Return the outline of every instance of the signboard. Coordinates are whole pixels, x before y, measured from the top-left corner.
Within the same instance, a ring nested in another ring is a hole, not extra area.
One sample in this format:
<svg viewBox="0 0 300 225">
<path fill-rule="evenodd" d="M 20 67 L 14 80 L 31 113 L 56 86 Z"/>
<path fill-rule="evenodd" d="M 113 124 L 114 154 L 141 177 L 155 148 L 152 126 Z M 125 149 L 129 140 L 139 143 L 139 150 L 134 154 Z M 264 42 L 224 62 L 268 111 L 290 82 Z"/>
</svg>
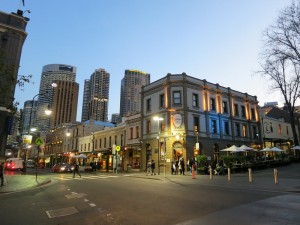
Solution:
<svg viewBox="0 0 300 225">
<path fill-rule="evenodd" d="M 35 141 L 35 144 L 38 145 L 42 145 L 43 144 L 43 140 L 41 138 L 37 138 Z"/>
<path fill-rule="evenodd" d="M 32 135 L 23 135 L 22 137 L 23 143 L 27 144 L 31 144 L 32 140 Z"/>
</svg>

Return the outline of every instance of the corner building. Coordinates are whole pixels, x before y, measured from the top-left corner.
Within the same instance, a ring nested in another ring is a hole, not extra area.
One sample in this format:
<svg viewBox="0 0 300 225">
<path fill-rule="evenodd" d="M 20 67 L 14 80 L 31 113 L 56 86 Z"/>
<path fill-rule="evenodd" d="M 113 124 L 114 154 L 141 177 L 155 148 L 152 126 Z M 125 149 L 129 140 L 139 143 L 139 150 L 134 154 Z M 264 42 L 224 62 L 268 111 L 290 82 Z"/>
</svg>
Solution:
<svg viewBox="0 0 300 225">
<path fill-rule="evenodd" d="M 244 93 L 203 80 L 192 77 L 182 72 L 182 74 L 167 74 L 167 76 L 148 85 L 142 88 L 141 97 L 142 101 L 141 120 L 141 126 L 143 149 L 142 166 L 145 171 L 147 161 L 153 159 L 162 173 L 163 171 L 163 164 L 166 163 L 167 172 L 170 171 L 171 162 L 183 157 L 185 162 L 199 154 L 207 155 L 213 161 L 218 161 L 219 151 L 233 144 L 239 146 L 244 144 L 252 147 L 259 146 L 260 142 L 260 128 L 257 97 Z"/>
</svg>

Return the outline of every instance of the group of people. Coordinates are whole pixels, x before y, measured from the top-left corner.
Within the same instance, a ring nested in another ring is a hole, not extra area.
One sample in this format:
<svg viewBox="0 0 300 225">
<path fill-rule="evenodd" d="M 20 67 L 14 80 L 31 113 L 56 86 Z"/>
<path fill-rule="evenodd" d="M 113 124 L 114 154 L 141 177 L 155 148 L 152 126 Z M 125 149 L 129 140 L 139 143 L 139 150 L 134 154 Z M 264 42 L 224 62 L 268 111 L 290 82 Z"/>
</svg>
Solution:
<svg viewBox="0 0 300 225">
<path fill-rule="evenodd" d="M 171 163 L 171 171 L 172 175 L 176 175 L 178 174 L 185 175 L 185 163 L 184 158 L 180 158 L 180 159 L 176 161 Z"/>
<path fill-rule="evenodd" d="M 147 176 L 148 174 L 155 175 L 156 175 L 155 170 L 155 164 L 154 160 L 148 160 L 147 167 Z"/>
</svg>

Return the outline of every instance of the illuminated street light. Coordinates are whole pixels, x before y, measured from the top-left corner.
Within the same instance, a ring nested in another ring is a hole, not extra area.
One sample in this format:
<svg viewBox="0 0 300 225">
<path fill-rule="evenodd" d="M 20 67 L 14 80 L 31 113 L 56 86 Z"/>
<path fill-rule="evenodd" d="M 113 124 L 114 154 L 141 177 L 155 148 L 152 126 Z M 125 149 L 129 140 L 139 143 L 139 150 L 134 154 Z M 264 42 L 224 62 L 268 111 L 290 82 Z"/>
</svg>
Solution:
<svg viewBox="0 0 300 225">
<path fill-rule="evenodd" d="M 160 137 L 160 121 L 165 120 L 161 117 L 156 116 L 152 118 L 154 119 L 153 120 L 157 121 L 158 123 L 158 134 L 157 138 L 158 144 L 158 166 L 157 164 L 158 171 L 158 175 L 160 175 L 160 168 L 159 164 L 160 158 L 160 142 L 159 137 L 160 139 L 159 135 Z"/>
</svg>

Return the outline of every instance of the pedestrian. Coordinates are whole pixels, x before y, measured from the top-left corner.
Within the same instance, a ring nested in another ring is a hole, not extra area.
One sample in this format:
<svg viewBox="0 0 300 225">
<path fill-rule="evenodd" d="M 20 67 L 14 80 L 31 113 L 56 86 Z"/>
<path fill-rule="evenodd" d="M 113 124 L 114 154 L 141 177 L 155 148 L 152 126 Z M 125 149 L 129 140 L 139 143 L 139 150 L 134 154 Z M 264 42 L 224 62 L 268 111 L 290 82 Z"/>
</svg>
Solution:
<svg viewBox="0 0 300 225">
<path fill-rule="evenodd" d="M 78 162 L 77 164 L 75 160 L 73 164 L 74 165 L 73 176 L 74 179 L 75 177 L 75 173 L 77 173 L 80 177 L 81 179 L 81 174 L 79 172 L 79 165 Z"/>
<path fill-rule="evenodd" d="M 185 167 L 184 158 L 182 158 L 180 162 L 181 168 L 181 174 L 184 175 L 185 175 Z"/>
<path fill-rule="evenodd" d="M 148 175 L 148 174 L 153 173 L 151 171 L 153 170 L 151 168 L 152 164 L 150 160 L 148 160 L 147 167 L 147 177 Z"/>
<path fill-rule="evenodd" d="M 179 166 L 179 162 L 180 161 L 176 160 L 175 165 L 175 175 L 178 175 Z"/>
<path fill-rule="evenodd" d="M 175 164 L 172 160 L 171 165 L 171 172 L 173 176 L 175 174 L 176 166 L 175 168 Z"/>
<path fill-rule="evenodd" d="M 155 170 L 155 164 L 154 160 L 152 160 L 151 165 L 151 175 L 156 175 Z"/>
<path fill-rule="evenodd" d="M 0 172 L 1 186 L 4 186 L 4 163 L 3 161 L 0 165 Z"/>
<path fill-rule="evenodd" d="M 222 158 L 219 162 L 219 171 L 218 175 L 224 175 L 224 162 Z"/>
</svg>

